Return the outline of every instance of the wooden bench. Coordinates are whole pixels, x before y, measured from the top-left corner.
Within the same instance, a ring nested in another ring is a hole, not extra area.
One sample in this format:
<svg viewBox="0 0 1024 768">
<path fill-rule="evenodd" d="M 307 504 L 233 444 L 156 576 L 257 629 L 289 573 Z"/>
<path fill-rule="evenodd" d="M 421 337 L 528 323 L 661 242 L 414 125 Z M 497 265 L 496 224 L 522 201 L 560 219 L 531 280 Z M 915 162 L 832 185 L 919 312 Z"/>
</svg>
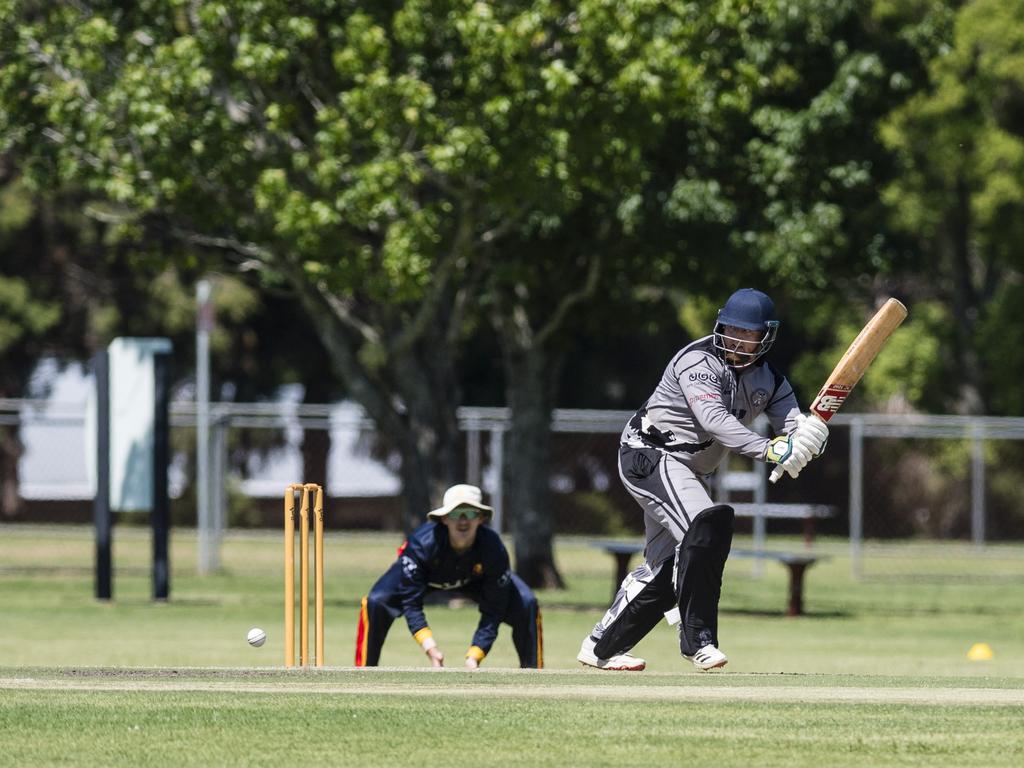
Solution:
<svg viewBox="0 0 1024 768">
<path fill-rule="evenodd" d="M 729 502 L 737 517 L 751 518 L 755 519 L 755 529 L 754 533 L 755 541 L 763 541 L 764 531 L 764 520 L 773 519 L 777 520 L 786 519 L 803 521 L 804 543 L 809 547 L 813 541 L 816 523 L 818 519 L 826 519 L 832 516 L 834 511 L 832 507 L 818 504 L 738 503 Z"/>
<path fill-rule="evenodd" d="M 798 616 L 803 614 L 803 588 L 805 573 L 816 561 L 830 559 L 827 555 L 758 550 L 731 550 L 730 557 L 773 559 L 788 568 L 789 572 L 788 600 L 786 612 L 788 616 Z"/>
<path fill-rule="evenodd" d="M 803 615 L 803 586 L 806 571 L 817 561 L 828 559 L 827 555 L 758 550 L 733 549 L 729 557 L 764 559 L 772 559 L 787 567 L 789 572 L 788 600 L 786 612 L 788 616 Z M 610 542 L 593 542 L 592 546 L 599 548 L 613 556 L 615 563 L 615 579 L 612 592 L 613 598 L 629 570 L 629 564 L 632 556 L 643 552 L 644 544 L 635 542 L 612 541 Z"/>
</svg>

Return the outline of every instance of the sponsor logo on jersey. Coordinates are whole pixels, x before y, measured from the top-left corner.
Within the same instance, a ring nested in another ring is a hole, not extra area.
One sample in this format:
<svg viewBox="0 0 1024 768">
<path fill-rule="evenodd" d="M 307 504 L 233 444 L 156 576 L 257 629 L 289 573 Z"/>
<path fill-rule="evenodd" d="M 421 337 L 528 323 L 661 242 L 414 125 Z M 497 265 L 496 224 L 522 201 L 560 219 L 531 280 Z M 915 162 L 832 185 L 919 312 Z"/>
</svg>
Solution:
<svg viewBox="0 0 1024 768">
<path fill-rule="evenodd" d="M 510 582 L 511 578 L 511 570 L 507 570 L 498 578 L 498 584 L 501 588 L 505 586 Z"/>
<path fill-rule="evenodd" d="M 696 371 L 689 373 L 688 377 L 691 382 L 701 382 L 710 383 L 716 385 L 720 385 L 720 381 L 717 375 L 713 373 L 704 371 Z"/>
<path fill-rule="evenodd" d="M 711 392 L 709 393 L 704 393 L 692 396 L 693 397 L 688 398 L 688 402 L 704 400 L 717 400 L 721 398 L 720 394 L 716 392 Z"/>
<path fill-rule="evenodd" d="M 769 396 L 768 390 L 758 389 L 753 394 L 751 398 L 751 403 L 754 408 L 762 408 L 767 403 Z"/>
<path fill-rule="evenodd" d="M 483 567 L 482 563 L 475 563 L 472 568 L 472 572 L 474 576 L 480 576 L 483 572 Z"/>
</svg>

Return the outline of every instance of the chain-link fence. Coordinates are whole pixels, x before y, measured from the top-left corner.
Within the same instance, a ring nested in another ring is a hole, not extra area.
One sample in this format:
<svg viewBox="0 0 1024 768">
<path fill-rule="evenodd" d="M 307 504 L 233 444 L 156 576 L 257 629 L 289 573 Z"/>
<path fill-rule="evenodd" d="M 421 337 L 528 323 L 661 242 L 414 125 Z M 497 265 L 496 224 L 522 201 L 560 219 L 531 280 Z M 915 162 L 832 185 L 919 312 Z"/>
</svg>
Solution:
<svg viewBox="0 0 1024 768">
<path fill-rule="evenodd" d="M 716 499 L 782 511 L 764 518 L 738 516 L 738 529 L 763 544 L 765 531 L 810 539 L 810 526 L 817 536 L 847 539 L 853 574 L 861 578 L 1024 580 L 1024 419 L 983 417 L 873 414 L 839 414 L 830 421 L 831 434 L 827 451 L 794 481 L 786 477 L 774 485 L 767 483 L 765 465 L 733 456 L 717 477 Z M 612 534 L 640 530 L 636 504 L 622 490 L 615 471 L 617 437 L 630 413 L 556 411 L 552 482 L 557 530 Z"/>
<path fill-rule="evenodd" d="M 765 482 L 763 466 L 734 456 L 715 491 L 721 500 L 779 505 L 824 505 L 832 514 L 813 520 L 816 536 L 847 539 L 855 575 L 866 577 L 1024 579 L 1024 419 L 842 414 L 832 419 L 828 450 L 795 481 L 785 478 L 774 486 Z M 397 457 L 378 440 L 372 424 L 356 405 L 217 404 L 211 410 L 211 518 L 215 529 L 279 525 L 281 489 L 298 479 L 325 484 L 329 499 L 327 524 L 334 529 L 400 529 L 403 520 Z M 91 518 L 90 453 L 85 405 L 21 400 L 0 401 L 0 468 L 4 519 L 88 522 Z M 618 436 L 629 412 L 555 410 L 552 422 L 550 489 L 556 533 L 601 536 L 638 536 L 642 528 L 639 510 L 618 479 L 616 464 Z M 465 436 L 466 480 L 481 485 L 496 508 L 494 525 L 505 530 L 515 523 L 513 511 L 505 509 L 503 488 L 511 481 L 502 470 L 507 452 L 508 410 L 500 408 L 462 408 L 458 416 Z M 170 472 L 173 522 L 190 527 L 196 523 L 196 411 L 192 403 L 172 404 L 172 461 Z M 807 535 L 808 519 L 740 517 L 739 534 L 800 535 Z"/>
<path fill-rule="evenodd" d="M 933 580 L 969 578 L 991 580 L 1024 578 L 1024 477 L 1021 470 L 1024 453 L 1024 419 L 947 416 L 907 416 L 851 415 L 838 419 L 847 432 L 846 461 L 833 461 L 834 472 L 845 467 L 847 476 L 847 507 L 852 559 L 856 575 L 866 577 L 907 577 Z"/>
</svg>

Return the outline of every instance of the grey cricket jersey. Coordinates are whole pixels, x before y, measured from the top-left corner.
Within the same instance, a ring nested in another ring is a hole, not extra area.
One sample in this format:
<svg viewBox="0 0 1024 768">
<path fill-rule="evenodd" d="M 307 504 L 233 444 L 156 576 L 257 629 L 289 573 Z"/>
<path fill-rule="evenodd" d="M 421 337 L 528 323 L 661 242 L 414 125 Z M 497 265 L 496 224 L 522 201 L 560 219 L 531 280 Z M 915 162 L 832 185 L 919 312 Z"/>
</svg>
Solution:
<svg viewBox="0 0 1024 768">
<path fill-rule="evenodd" d="M 619 456 L 620 479 L 644 511 L 645 537 L 644 562 L 624 579 L 610 608 L 590 633 L 596 641 L 621 617 L 662 611 L 673 602 L 675 573 L 671 581 L 658 577 L 671 561 L 694 518 L 712 504 L 707 480 L 730 451 L 761 461 L 769 439 L 750 430 L 751 423 L 763 412 L 768 418 L 775 433 L 792 432 L 799 409 L 793 389 L 786 379 L 764 359 L 739 371 L 728 366 L 713 347 L 713 336 L 706 336 L 684 347 L 671 359 L 652 395 L 628 422 L 622 434 Z M 626 610 L 636 599 L 641 601 L 632 613 Z"/>
<path fill-rule="evenodd" d="M 749 428 L 758 415 L 765 413 L 775 434 L 792 432 L 799 409 L 793 389 L 785 377 L 764 359 L 748 367 L 736 370 L 727 365 L 714 348 L 712 335 L 697 340 L 678 351 L 669 363 L 652 395 L 627 424 L 621 436 L 622 443 L 634 447 L 653 447 L 670 454 L 700 477 L 712 474 L 730 451 L 758 460 L 763 460 L 768 440 Z"/>
</svg>

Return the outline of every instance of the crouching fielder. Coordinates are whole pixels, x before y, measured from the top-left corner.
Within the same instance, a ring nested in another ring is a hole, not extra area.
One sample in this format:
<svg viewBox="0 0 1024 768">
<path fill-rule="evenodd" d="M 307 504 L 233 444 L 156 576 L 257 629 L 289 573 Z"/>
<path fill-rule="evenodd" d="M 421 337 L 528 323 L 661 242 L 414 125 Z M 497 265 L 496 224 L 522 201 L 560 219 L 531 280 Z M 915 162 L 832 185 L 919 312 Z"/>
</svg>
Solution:
<svg viewBox="0 0 1024 768">
<path fill-rule="evenodd" d="M 779 324 L 770 297 L 755 289 L 741 289 L 732 295 L 719 312 L 713 334 L 697 340 L 675 353 L 649 400 L 632 416 L 621 436 L 618 467 L 622 482 L 643 510 L 646 537 L 644 560 L 622 583 L 609 609 L 583 642 L 577 659 L 584 664 L 607 670 L 643 670 L 645 661 L 628 653 L 672 608 L 679 607 L 679 639 L 682 656 L 704 671 L 725 666 L 728 657 L 719 649 L 718 608 L 724 568 L 732 542 L 734 509 L 711 501 L 709 480 L 730 451 L 780 466 L 795 479 L 808 462 L 822 453 L 829 432 L 823 421 L 801 414 L 791 385 L 764 357 L 776 337 Z M 750 424 L 764 412 L 777 436 L 771 440 L 752 431 Z"/>
<path fill-rule="evenodd" d="M 435 668 L 444 666 L 444 656 L 429 626 L 423 609 L 424 597 L 434 591 L 453 591 L 479 604 L 480 620 L 464 659 L 464 666 L 476 669 L 494 644 L 501 623 L 509 624 L 521 668 L 543 667 L 542 620 L 537 600 L 528 586 L 511 571 L 508 554 L 497 532 L 485 525 L 493 510 L 482 503 L 481 489 L 470 485 L 456 485 L 446 491 L 441 507 L 430 512 L 428 522 L 416 529 L 398 551 L 399 557 L 362 600 L 358 623 L 355 658 L 355 666 L 377 666 L 386 636 L 394 620 L 404 614 L 409 631 Z"/>
</svg>

